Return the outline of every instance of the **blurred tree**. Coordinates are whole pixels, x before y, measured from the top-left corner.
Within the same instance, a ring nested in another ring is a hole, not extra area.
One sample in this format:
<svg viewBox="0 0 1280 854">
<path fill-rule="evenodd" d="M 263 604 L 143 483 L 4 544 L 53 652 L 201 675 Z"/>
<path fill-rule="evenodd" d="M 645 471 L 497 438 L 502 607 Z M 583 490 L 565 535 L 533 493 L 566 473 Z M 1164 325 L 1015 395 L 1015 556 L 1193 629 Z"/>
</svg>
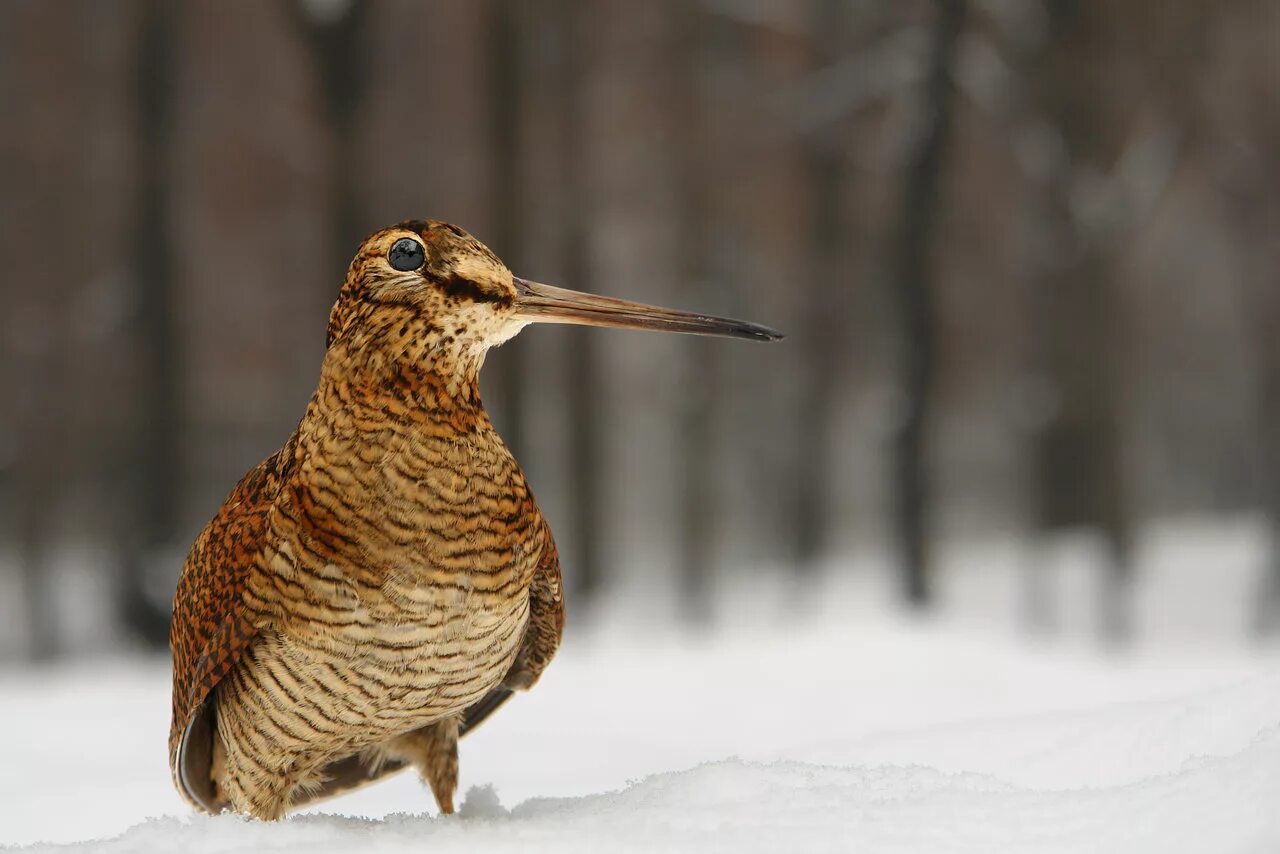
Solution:
<svg viewBox="0 0 1280 854">
<path fill-rule="evenodd" d="M 800 435 L 797 441 L 795 523 L 795 557 L 802 572 L 822 556 L 830 541 L 834 441 L 837 430 L 838 384 L 848 376 L 841 366 L 846 328 L 850 321 L 852 281 L 848 271 L 848 245 L 853 239 L 846 214 L 847 123 L 839 121 L 815 128 L 804 139 L 805 174 L 808 185 L 807 293 L 803 302 L 805 331 L 798 342 L 804 349 L 798 418 Z M 809 60 L 815 76 L 845 60 L 850 50 L 851 8 L 844 0 L 810 0 Z"/>
<path fill-rule="evenodd" d="M 491 0 L 488 10 L 489 88 L 493 178 L 491 183 L 493 231 L 487 243 L 513 270 L 523 269 L 526 254 L 524 220 L 526 197 L 526 180 L 523 166 L 525 77 L 529 70 L 526 63 L 525 34 L 516 6 L 506 0 Z M 523 360 L 524 347 L 517 337 L 504 345 L 502 351 L 489 360 L 484 382 L 492 392 L 494 418 L 500 433 L 518 459 L 525 458 L 525 404 L 519 367 Z"/>
<path fill-rule="evenodd" d="M 372 3 L 361 0 L 293 0 L 294 18 L 308 46 L 319 85 L 332 146 L 330 176 L 330 234 L 327 247 L 332 261 L 328 269 L 345 270 L 359 241 L 371 230 L 362 218 L 361 171 L 358 155 L 359 129 L 359 109 L 366 94 L 368 65 L 366 30 Z M 324 286 L 332 289 L 332 282 L 325 281 Z"/>
<path fill-rule="evenodd" d="M 1093 0 L 1052 0 L 1048 5 L 1047 33 L 1031 85 L 1058 147 L 1043 199 L 1040 274 L 1033 320 L 1040 368 L 1050 399 L 1050 415 L 1036 436 L 1033 475 L 1035 479 L 1039 527 L 1047 532 L 1084 527 L 1100 530 L 1108 548 L 1110 582 L 1101 598 L 1104 634 L 1117 640 L 1127 634 L 1132 528 L 1123 473 L 1117 331 L 1120 318 L 1112 243 L 1101 239 L 1106 210 L 1081 210 L 1077 192 L 1087 175 L 1106 175 L 1115 162 L 1126 128 L 1113 119 L 1104 3 Z M 1048 601 L 1033 597 L 1032 624 L 1046 625 Z"/>
<path fill-rule="evenodd" d="M 710 307 L 717 303 L 711 257 L 716 222 L 709 184 L 714 173 L 714 143 L 708 117 L 706 69 L 712 65 L 707 32 L 716 23 L 699 5 L 675 1 L 669 4 L 675 37 L 671 43 L 672 129 L 668 136 L 677 190 L 676 261 L 682 291 L 688 292 L 691 304 Z M 715 404 L 721 393 L 717 358 L 718 342 L 692 336 L 681 342 L 684 379 L 680 389 L 679 410 L 680 428 L 677 435 L 679 512 L 678 517 L 680 602 L 684 618 L 695 624 L 706 624 L 712 617 L 711 582 L 715 567 L 717 522 Z"/>
<path fill-rule="evenodd" d="M 595 349 L 591 331 L 575 327 L 566 332 L 569 342 L 568 428 L 571 438 L 569 493 L 575 533 L 567 581 L 579 601 L 588 602 L 601 584 L 601 536 L 605 518 L 600 481 L 604 469 L 599 355 Z M 587 180 L 584 144 L 589 136 L 584 116 L 589 50 L 588 9 L 592 8 L 580 0 L 557 0 L 555 14 L 560 26 L 560 47 L 557 88 L 561 96 L 559 146 L 564 244 L 563 272 L 574 289 L 593 291 L 588 251 L 593 199 Z"/>
<path fill-rule="evenodd" d="M 1029 75 L 1032 98 L 1043 119 L 1038 145 L 1045 150 L 1034 327 L 1040 368 L 1048 393 L 1048 418 L 1036 438 L 1034 465 L 1039 525 L 1045 532 L 1084 527 L 1102 532 L 1108 566 L 1098 601 L 1101 633 L 1110 641 L 1123 641 L 1133 633 L 1130 603 L 1135 521 L 1127 467 L 1126 412 L 1133 376 L 1126 345 L 1134 324 L 1123 297 L 1125 257 L 1163 197 L 1173 175 L 1194 109 L 1186 94 L 1198 78 L 1215 3 L 1185 3 L 1172 13 L 1159 3 L 1112 4 L 1101 0 L 1048 0 L 1044 38 Z M 1049 621 L 1049 600 L 1043 594 L 1031 597 L 1033 624 Z"/>
<path fill-rule="evenodd" d="M 0 123 L 0 224 L 0 256 L 5 259 L 4 345 L 13 376 L 12 409 L 6 409 L 16 444 L 13 461 L 13 535 L 20 578 L 26 655 L 35 659 L 49 659 L 62 651 L 65 631 L 58 599 L 57 552 L 64 530 L 62 515 L 82 480 L 83 441 L 74 434 L 74 347 L 71 311 L 76 295 L 91 275 L 92 262 L 75 236 L 78 229 L 94 226 L 84 218 L 87 159 L 83 141 L 91 137 L 89 107 L 94 78 L 93 27 L 85 17 L 68 23 L 57 4 L 5 4 L 6 21 L 0 28 L 0 76 L 6 119 Z M 57 31 L 62 37 L 50 45 L 41 36 Z"/>
<path fill-rule="evenodd" d="M 1258 489 L 1268 526 L 1269 550 L 1259 589 L 1250 591 L 1256 631 L 1265 635 L 1280 635 L 1280 444 L 1274 432 L 1280 423 L 1280 238 L 1280 157 L 1280 92 L 1274 82 L 1280 78 L 1280 53 L 1274 44 L 1280 29 L 1280 10 L 1272 3 L 1243 0 L 1231 4 L 1219 3 L 1217 76 L 1202 106 L 1214 130 L 1208 136 L 1211 165 L 1222 186 L 1226 212 L 1242 251 L 1243 307 L 1250 323 L 1252 354 L 1257 370 Z"/>
<path fill-rule="evenodd" d="M 147 0 L 141 7 L 135 75 L 137 102 L 135 141 L 137 149 L 137 208 L 133 251 L 137 336 L 140 351 L 139 410 L 131 467 L 135 508 L 119 541 L 122 548 L 123 582 L 120 592 L 124 624 L 138 637 L 151 645 L 164 646 L 168 639 L 169 610 L 165 595 L 155 595 L 167 585 L 154 583 L 151 572 L 176 544 L 183 478 L 180 384 L 183 371 L 182 348 L 178 346 L 175 318 L 172 259 L 173 247 L 168 182 L 172 89 L 175 66 L 175 18 L 182 6 L 162 0 Z"/>
<path fill-rule="evenodd" d="M 1268 527 L 1269 553 L 1261 587 L 1256 593 L 1255 628 L 1264 635 L 1280 635 L 1280 441 L 1276 440 L 1274 432 L 1280 422 L 1280 274 L 1280 253 L 1275 253 L 1276 235 L 1280 233 L 1280 214 L 1274 196 L 1264 203 L 1269 210 L 1256 212 L 1253 216 L 1267 220 L 1266 235 L 1258 246 L 1271 246 L 1273 256 L 1252 282 L 1252 305 L 1259 365 L 1260 394 L 1258 428 L 1260 439 L 1260 475 L 1263 509 Z M 1274 158 L 1269 155 L 1261 158 L 1276 179 Z M 1272 128 L 1273 138 L 1280 145 L 1280 128 Z M 1258 113 L 1276 116 L 1274 110 Z M 1273 146 L 1266 146 L 1269 152 L 1280 150 Z M 1276 187 L 1280 183 L 1254 185 Z"/>
<path fill-rule="evenodd" d="M 899 364 L 903 411 L 894 440 L 895 519 L 903 574 L 903 591 L 909 603 L 916 606 L 928 605 L 932 596 L 929 578 L 930 542 L 929 434 L 933 411 L 936 376 L 935 353 L 935 233 L 951 127 L 955 86 L 953 78 L 958 44 L 965 25 L 966 0 L 935 0 L 928 64 L 921 101 L 919 123 L 907 148 L 902 193 L 899 201 L 897 233 L 890 251 L 891 283 L 896 298 L 901 334 Z"/>
</svg>

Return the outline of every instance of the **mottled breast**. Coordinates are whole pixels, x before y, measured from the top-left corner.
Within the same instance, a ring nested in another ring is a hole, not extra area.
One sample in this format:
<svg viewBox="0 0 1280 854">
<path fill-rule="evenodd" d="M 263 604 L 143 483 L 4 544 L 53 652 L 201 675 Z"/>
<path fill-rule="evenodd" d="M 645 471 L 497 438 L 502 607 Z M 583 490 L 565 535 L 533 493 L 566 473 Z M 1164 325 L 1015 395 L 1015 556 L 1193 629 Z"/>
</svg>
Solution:
<svg viewBox="0 0 1280 854">
<path fill-rule="evenodd" d="M 324 422 L 303 439 L 297 479 L 283 494 L 272 520 L 273 533 L 246 601 L 265 637 L 220 702 L 219 716 L 240 715 L 311 752 L 335 754 L 357 750 L 463 709 L 481 697 L 505 675 L 519 647 L 528 617 L 528 589 L 543 542 L 539 514 L 517 465 L 485 419 L 470 429 L 375 418 L 362 419 L 359 408 L 345 407 L 343 417 Z"/>
</svg>

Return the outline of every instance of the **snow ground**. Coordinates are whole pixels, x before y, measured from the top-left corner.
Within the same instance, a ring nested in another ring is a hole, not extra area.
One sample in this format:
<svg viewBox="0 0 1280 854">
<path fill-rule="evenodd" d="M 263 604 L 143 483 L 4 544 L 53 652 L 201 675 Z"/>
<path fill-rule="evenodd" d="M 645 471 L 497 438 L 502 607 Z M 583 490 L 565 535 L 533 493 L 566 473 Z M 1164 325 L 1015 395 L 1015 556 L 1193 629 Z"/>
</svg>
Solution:
<svg viewBox="0 0 1280 854">
<path fill-rule="evenodd" d="M 959 852 L 1277 852 L 1280 837 L 1280 650 L 1253 647 L 1241 638 L 1253 550 L 1228 533 L 1164 543 L 1138 603 L 1144 642 L 1124 655 L 1105 655 L 1076 635 L 1032 644 L 1007 626 L 1014 560 L 971 554 L 945 592 L 951 606 L 946 620 L 925 622 L 894 616 L 883 607 L 884 583 L 874 572 L 848 573 L 797 620 L 768 607 L 742 608 L 716 632 L 692 636 L 621 611 L 574 630 L 545 679 L 463 743 L 461 815 L 438 819 L 426 791 L 407 774 L 276 825 L 191 815 L 171 790 L 165 759 L 168 705 L 166 661 L 108 660 L 45 671 L 0 670 L 0 844 L 27 845 L 24 851 L 128 852 L 556 850 Z M 736 591 L 743 602 L 766 602 L 769 586 L 761 581 Z M 1241 594 L 1230 617 L 1223 590 Z M 1067 571 L 1063 589 L 1088 587 Z"/>
</svg>

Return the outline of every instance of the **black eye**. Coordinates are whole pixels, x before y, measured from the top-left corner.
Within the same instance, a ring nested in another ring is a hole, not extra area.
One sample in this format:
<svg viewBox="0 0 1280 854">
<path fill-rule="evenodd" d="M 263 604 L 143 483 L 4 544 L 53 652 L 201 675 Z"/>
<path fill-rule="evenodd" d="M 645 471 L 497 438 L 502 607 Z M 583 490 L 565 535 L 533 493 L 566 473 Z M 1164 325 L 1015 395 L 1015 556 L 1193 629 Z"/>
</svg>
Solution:
<svg viewBox="0 0 1280 854">
<path fill-rule="evenodd" d="M 399 271 L 410 271 L 418 269 L 424 262 L 424 250 L 422 244 L 411 238 L 404 237 L 398 240 L 393 244 L 388 254 L 388 261 L 393 268 Z"/>
</svg>

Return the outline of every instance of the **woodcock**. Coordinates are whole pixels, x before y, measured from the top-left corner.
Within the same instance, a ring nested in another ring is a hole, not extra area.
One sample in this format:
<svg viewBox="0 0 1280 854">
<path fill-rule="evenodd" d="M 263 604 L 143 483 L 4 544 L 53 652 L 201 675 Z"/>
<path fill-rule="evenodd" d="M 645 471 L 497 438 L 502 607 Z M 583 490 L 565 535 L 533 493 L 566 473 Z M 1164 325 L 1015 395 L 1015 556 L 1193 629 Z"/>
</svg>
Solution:
<svg viewBox="0 0 1280 854">
<path fill-rule="evenodd" d="M 533 322 L 561 322 L 774 340 L 781 336 L 762 326 L 574 292 L 516 278 L 493 253 L 463 230 L 442 221 L 410 221 L 376 232 L 361 244 L 331 314 L 319 383 L 296 430 L 283 447 L 244 476 L 191 547 L 177 587 L 172 619 L 173 714 L 169 745 L 174 784 L 195 807 L 214 813 L 226 810 L 277 820 L 289 810 L 413 765 L 429 785 L 442 812 L 451 813 L 458 771 L 457 742 L 512 695 L 535 684 L 559 645 L 564 616 L 556 546 L 519 467 L 489 421 L 478 394 L 478 374 L 486 353 Z"/>
</svg>

